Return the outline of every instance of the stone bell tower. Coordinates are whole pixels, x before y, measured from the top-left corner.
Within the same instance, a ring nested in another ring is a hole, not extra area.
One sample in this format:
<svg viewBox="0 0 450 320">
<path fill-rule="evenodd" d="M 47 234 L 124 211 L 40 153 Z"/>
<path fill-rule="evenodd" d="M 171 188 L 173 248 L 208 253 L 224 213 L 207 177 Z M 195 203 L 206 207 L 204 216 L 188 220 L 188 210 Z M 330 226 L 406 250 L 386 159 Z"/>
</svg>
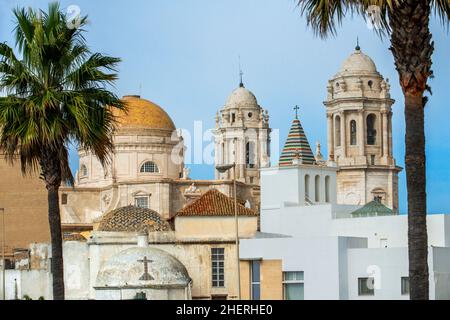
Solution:
<svg viewBox="0 0 450 320">
<path fill-rule="evenodd" d="M 392 130 L 392 106 L 394 102 L 390 95 L 390 85 L 377 70 L 374 62 L 357 46 L 354 53 L 345 60 L 339 72 L 329 80 L 327 99 L 324 103 L 327 111 L 328 143 L 329 161 L 334 161 L 338 166 L 337 181 L 338 203 L 356 205 L 363 205 L 375 199 L 381 200 L 382 203 L 396 211 L 398 210 L 398 174 L 402 169 L 396 165 L 393 155 Z"/>
<path fill-rule="evenodd" d="M 240 86 L 232 92 L 228 98 L 225 104 L 216 115 L 216 128 L 214 133 L 215 139 L 215 164 L 219 165 L 236 163 L 236 177 L 239 181 L 251 184 L 259 185 L 260 177 L 259 172 L 259 168 L 270 166 L 270 132 L 268 111 L 263 109 L 258 103 L 256 98 L 253 93 L 246 89 L 242 81 L 242 72 Z M 216 179 L 233 179 L 233 174 L 232 170 L 224 173 L 219 173 L 216 169 Z"/>
</svg>

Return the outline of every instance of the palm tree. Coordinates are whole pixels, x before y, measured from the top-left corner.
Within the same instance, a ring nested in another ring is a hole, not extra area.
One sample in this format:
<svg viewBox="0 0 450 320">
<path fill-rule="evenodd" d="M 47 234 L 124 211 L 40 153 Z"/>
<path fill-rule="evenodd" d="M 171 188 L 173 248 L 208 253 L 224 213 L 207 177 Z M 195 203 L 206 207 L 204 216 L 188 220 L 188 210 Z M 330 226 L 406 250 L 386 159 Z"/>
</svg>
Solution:
<svg viewBox="0 0 450 320">
<path fill-rule="evenodd" d="M 60 9 L 59 4 L 51 3 L 47 11 L 18 8 L 13 11 L 16 20 L 15 35 L 19 56 L 5 43 L 0 43 L 0 91 L 4 90 L 8 95 L 0 99 L 0 147 L 11 162 L 19 160 L 23 174 L 39 171 L 48 191 L 48 215 L 50 228 L 52 249 L 51 267 L 53 278 L 53 299 L 64 299 L 64 282 L 61 227 L 59 201 L 59 188 L 62 182 L 73 185 L 73 177 L 69 167 L 68 154 L 69 143 L 76 143 L 81 147 L 94 153 L 104 165 L 109 162 L 112 149 L 111 133 L 114 128 L 115 120 L 111 109 L 124 107 L 118 97 L 106 89 L 118 78 L 114 71 L 121 59 L 91 53 L 85 42 L 82 27 L 87 23 L 87 16 L 79 18 L 77 28 L 66 21 L 66 16 Z"/>
<path fill-rule="evenodd" d="M 448 24 L 450 17 L 450 2 L 446 0 L 343 0 L 339 1 L 317 0 L 297 0 L 302 15 L 306 16 L 308 25 L 311 26 L 316 35 L 323 37 L 336 32 L 336 25 L 340 25 L 347 13 L 355 13 L 360 14 L 367 18 L 366 13 L 371 6 L 377 6 L 380 13 L 380 17 L 378 33 L 382 36 L 390 36 L 391 45 L 390 49 L 394 58 L 405 100 L 405 111 L 406 129 L 405 142 L 406 146 L 405 161 L 407 181 L 408 203 L 408 241 L 410 292 L 410 299 L 429 299 L 427 252 L 426 201 L 425 137 L 424 132 L 424 109 L 427 99 L 423 94 L 430 89 L 427 84 L 428 80 L 432 75 L 432 54 L 434 50 L 434 44 L 429 27 L 430 14 L 433 8 L 443 24 Z"/>
</svg>

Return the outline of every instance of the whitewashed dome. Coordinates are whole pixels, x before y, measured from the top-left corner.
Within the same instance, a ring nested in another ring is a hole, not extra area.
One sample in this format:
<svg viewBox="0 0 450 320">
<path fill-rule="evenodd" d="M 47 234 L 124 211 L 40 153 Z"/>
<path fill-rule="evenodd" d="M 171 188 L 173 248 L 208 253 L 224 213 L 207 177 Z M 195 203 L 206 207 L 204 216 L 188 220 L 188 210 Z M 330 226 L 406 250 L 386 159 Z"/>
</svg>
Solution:
<svg viewBox="0 0 450 320">
<path fill-rule="evenodd" d="M 376 73 L 377 71 L 376 66 L 373 60 L 367 55 L 362 52 L 358 46 L 353 54 L 351 54 L 343 63 L 339 72 L 340 73 L 357 73 L 361 72 Z"/>
<path fill-rule="evenodd" d="M 254 94 L 243 86 L 242 84 L 241 86 L 234 90 L 229 96 L 225 105 L 225 108 L 240 108 L 244 107 L 249 108 L 258 108 L 258 105 L 257 100 Z"/>
<path fill-rule="evenodd" d="M 149 287 L 168 288 L 185 287 L 190 283 L 191 279 L 184 265 L 176 258 L 165 251 L 159 249 L 148 247 L 133 247 L 120 252 L 113 256 L 102 265 L 97 275 L 96 284 L 97 287 Z M 147 263 L 150 279 L 141 279 L 145 272 L 143 259 L 152 260 Z"/>
</svg>

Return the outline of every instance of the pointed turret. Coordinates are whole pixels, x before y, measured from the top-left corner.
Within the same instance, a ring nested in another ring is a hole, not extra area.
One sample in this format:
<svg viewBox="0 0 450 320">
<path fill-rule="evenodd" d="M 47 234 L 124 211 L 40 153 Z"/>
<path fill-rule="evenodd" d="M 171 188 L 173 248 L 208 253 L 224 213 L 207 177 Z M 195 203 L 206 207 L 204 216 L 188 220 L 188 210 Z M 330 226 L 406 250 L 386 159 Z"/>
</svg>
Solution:
<svg viewBox="0 0 450 320">
<path fill-rule="evenodd" d="M 300 164 L 316 164 L 315 158 L 312 151 L 297 114 L 296 113 L 296 118 L 293 120 L 291 128 L 287 139 L 282 152 L 279 162 L 280 167 L 293 165 L 296 160 L 300 158 Z"/>
</svg>

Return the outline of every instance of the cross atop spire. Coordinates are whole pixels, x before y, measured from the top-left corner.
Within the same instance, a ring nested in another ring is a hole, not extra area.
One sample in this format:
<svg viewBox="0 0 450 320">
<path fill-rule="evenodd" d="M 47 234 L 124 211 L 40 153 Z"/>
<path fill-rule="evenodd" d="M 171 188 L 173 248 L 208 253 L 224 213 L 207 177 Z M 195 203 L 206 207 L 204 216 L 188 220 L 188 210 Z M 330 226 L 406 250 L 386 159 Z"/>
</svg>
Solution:
<svg viewBox="0 0 450 320">
<path fill-rule="evenodd" d="M 295 112 L 295 118 L 298 119 L 298 110 L 301 108 L 297 106 L 299 105 L 297 105 L 293 108 Z"/>
<path fill-rule="evenodd" d="M 244 87 L 243 80 L 243 76 L 244 72 L 243 74 L 241 67 L 240 56 L 238 56 L 239 64 L 239 72 L 240 80 L 239 87 Z"/>
<path fill-rule="evenodd" d="M 359 37 L 357 37 L 357 44 L 355 48 L 355 50 L 360 51 L 361 49 L 359 43 Z"/>
</svg>

